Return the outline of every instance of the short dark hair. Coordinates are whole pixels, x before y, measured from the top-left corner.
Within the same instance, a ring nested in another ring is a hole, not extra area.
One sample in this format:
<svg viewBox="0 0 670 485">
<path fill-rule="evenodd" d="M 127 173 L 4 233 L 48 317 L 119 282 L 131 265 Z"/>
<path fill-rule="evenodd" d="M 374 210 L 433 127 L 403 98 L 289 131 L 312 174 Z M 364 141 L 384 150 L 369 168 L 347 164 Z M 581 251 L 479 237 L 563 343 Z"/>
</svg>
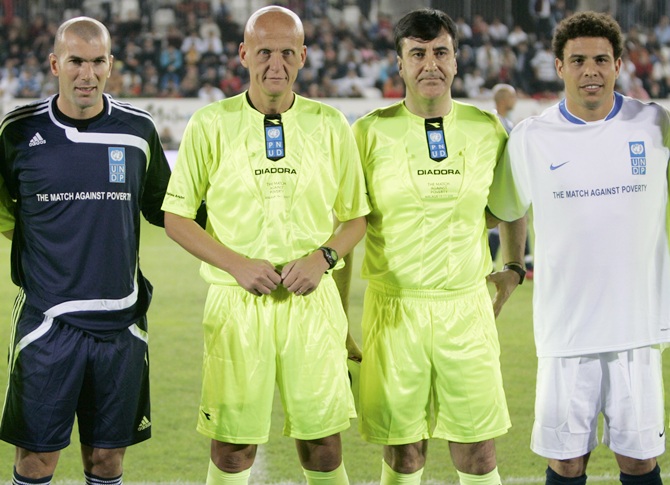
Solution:
<svg viewBox="0 0 670 485">
<path fill-rule="evenodd" d="M 581 37 L 599 37 L 606 38 L 612 46 L 615 60 L 621 58 L 623 51 L 623 38 L 620 27 L 618 24 L 610 15 L 591 11 L 586 11 L 578 13 L 566 18 L 560 22 L 556 28 L 552 45 L 553 52 L 556 58 L 563 60 L 564 50 L 566 44 L 569 40 Z"/>
<path fill-rule="evenodd" d="M 445 12 L 435 9 L 426 8 L 412 11 L 407 14 L 399 20 L 394 29 L 394 40 L 397 53 L 400 57 L 402 53 L 402 40 L 409 37 L 417 38 L 426 41 L 430 41 L 438 37 L 442 31 L 446 31 L 451 37 L 453 42 L 454 53 L 458 48 L 457 28 L 454 22 Z"/>
</svg>

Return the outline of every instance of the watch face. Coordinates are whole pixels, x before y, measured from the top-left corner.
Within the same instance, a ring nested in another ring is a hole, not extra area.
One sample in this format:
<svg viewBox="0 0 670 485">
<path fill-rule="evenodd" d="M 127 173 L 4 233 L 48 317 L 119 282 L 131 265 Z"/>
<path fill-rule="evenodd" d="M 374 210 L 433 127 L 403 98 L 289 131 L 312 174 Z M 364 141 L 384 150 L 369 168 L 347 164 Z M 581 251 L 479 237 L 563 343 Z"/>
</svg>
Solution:
<svg viewBox="0 0 670 485">
<path fill-rule="evenodd" d="M 321 247 L 319 248 L 323 253 L 325 258 L 329 265 L 330 269 L 334 268 L 338 260 L 338 256 L 336 251 L 334 249 L 327 247 Z"/>
</svg>

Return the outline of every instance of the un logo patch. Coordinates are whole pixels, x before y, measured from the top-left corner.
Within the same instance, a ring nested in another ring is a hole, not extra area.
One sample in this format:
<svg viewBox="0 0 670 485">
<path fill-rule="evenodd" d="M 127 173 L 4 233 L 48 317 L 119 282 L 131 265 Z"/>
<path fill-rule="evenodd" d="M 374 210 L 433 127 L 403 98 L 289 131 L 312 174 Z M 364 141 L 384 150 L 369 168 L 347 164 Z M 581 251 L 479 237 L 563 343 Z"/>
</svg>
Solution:
<svg viewBox="0 0 670 485">
<path fill-rule="evenodd" d="M 126 183 L 126 166 L 125 147 L 108 147 L 109 173 L 109 183 Z"/>
<path fill-rule="evenodd" d="M 285 156 L 285 144 L 283 126 L 280 113 L 275 115 L 265 115 L 264 122 L 265 139 L 266 157 L 273 161 L 277 161 Z"/>
<path fill-rule="evenodd" d="M 629 151 L 631 163 L 631 170 L 633 175 L 646 175 L 646 150 L 645 146 L 644 141 L 633 141 L 629 143 Z"/>
<path fill-rule="evenodd" d="M 438 163 L 448 157 L 448 154 L 446 145 L 442 118 L 432 118 L 430 119 L 426 119 L 424 123 L 430 158 Z"/>
</svg>

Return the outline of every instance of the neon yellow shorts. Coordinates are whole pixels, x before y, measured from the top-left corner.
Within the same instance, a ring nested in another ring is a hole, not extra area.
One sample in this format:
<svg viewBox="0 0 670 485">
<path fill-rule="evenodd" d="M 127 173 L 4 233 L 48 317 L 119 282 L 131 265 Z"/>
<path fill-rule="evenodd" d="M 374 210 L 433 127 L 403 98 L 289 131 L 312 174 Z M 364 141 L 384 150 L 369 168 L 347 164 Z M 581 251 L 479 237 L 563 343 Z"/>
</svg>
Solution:
<svg viewBox="0 0 670 485">
<path fill-rule="evenodd" d="M 255 444 L 267 442 L 270 428 L 272 405 L 276 383 L 279 389 L 285 414 L 284 435 L 303 440 L 316 439 L 338 433 L 351 425 L 349 419 L 356 416 L 347 371 L 347 353 L 345 345 L 348 325 L 335 284 L 330 276 L 324 276 L 317 290 L 308 296 L 294 296 L 282 288 L 271 295 L 256 297 L 240 287 L 210 286 L 204 313 L 204 351 L 202 396 L 197 430 L 208 437 L 228 443 Z"/>
<path fill-rule="evenodd" d="M 491 301 L 486 285 L 462 292 L 403 290 L 370 282 L 365 296 L 363 319 L 363 356 L 360 387 L 360 430 L 364 439 L 373 443 L 389 445 L 409 444 L 433 437 L 456 442 L 471 443 L 487 440 L 504 434 L 511 427 L 504 393 L 499 361 L 500 350 Z"/>
</svg>

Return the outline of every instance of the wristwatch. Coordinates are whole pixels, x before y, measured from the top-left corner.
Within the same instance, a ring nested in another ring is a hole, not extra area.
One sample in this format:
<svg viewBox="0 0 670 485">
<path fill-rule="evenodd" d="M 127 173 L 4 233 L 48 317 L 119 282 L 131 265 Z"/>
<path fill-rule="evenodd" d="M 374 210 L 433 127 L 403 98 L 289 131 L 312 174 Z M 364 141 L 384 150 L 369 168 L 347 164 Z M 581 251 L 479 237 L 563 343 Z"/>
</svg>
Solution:
<svg viewBox="0 0 670 485">
<path fill-rule="evenodd" d="M 523 267 L 520 263 L 512 262 L 508 263 L 506 263 L 503 268 L 505 270 L 511 270 L 515 272 L 519 275 L 520 280 L 518 284 L 521 285 L 523 282 L 525 278 L 526 272 Z"/>
<path fill-rule="evenodd" d="M 337 263 L 339 258 L 337 253 L 333 248 L 323 246 L 318 248 L 321 250 L 325 258 L 329 265 L 329 269 L 333 269 Z"/>
</svg>

